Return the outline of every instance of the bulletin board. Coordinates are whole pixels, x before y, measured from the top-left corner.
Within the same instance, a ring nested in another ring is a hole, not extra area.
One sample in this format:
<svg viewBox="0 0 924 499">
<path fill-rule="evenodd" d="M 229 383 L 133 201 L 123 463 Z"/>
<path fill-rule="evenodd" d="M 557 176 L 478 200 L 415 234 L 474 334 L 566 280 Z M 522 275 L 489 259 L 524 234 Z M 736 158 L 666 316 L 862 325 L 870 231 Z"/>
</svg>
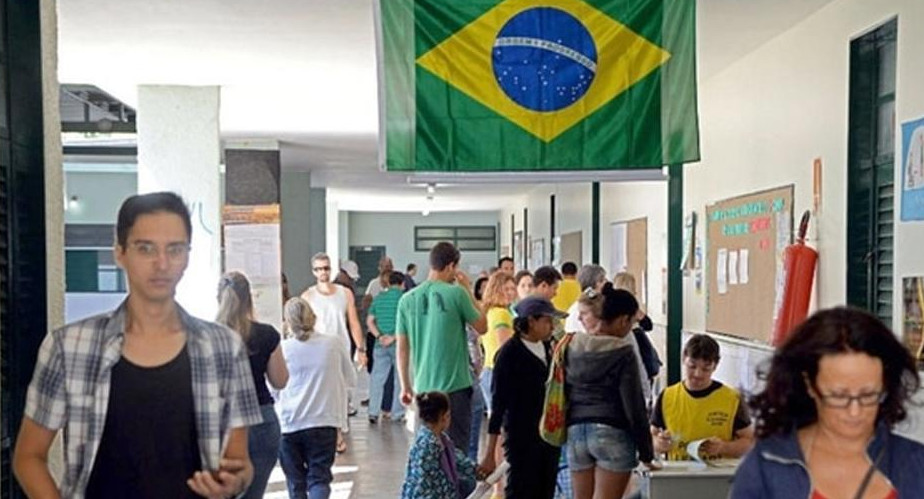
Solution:
<svg viewBox="0 0 924 499">
<path fill-rule="evenodd" d="M 774 311 L 782 294 L 783 272 L 782 256 L 784 248 L 792 243 L 793 209 L 792 205 L 794 186 L 790 185 L 720 201 L 706 208 L 707 242 L 707 300 L 706 323 L 708 331 L 733 335 L 769 343 L 773 325 Z"/>
</svg>

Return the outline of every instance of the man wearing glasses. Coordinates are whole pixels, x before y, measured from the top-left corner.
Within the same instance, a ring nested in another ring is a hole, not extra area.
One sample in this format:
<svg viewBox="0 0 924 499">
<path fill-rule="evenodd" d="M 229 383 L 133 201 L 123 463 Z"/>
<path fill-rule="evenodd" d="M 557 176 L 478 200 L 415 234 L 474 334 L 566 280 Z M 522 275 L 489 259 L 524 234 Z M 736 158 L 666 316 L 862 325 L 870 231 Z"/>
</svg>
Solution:
<svg viewBox="0 0 924 499">
<path fill-rule="evenodd" d="M 655 453 L 666 453 L 669 460 L 688 460 L 687 444 L 699 440 L 705 440 L 699 449 L 699 454 L 706 458 L 737 458 L 745 454 L 754 445 L 754 430 L 745 404 L 737 391 L 711 378 L 719 360 L 719 345 L 712 337 L 702 334 L 695 334 L 687 342 L 682 353 L 683 361 L 684 379 L 664 390 L 657 399 L 651 417 L 651 428 Z"/>
<path fill-rule="evenodd" d="M 317 282 L 302 293 L 301 297 L 308 302 L 317 317 L 316 328 L 319 334 L 325 334 L 335 336 L 341 339 L 348 354 L 350 349 L 350 338 L 355 342 L 356 348 L 355 361 L 363 365 L 366 363 L 366 350 L 355 304 L 353 292 L 344 286 L 336 285 L 331 278 L 331 261 L 328 255 L 324 253 L 317 253 L 311 258 L 312 270 Z"/>
<path fill-rule="evenodd" d="M 14 471 L 28 497 L 231 497 L 245 492 L 254 473 L 247 452 L 247 427 L 262 422 L 251 375 L 248 356 L 239 336 L 225 327 L 190 316 L 174 301 L 175 290 L 188 264 L 191 235 L 190 214 L 182 199 L 174 193 L 165 192 L 131 196 L 119 209 L 114 257 L 127 276 L 129 295 L 115 311 L 70 324 L 50 333 L 41 344 L 27 397 L 25 413 L 14 456 Z M 59 488 L 52 479 L 48 466 L 48 450 L 57 432 L 64 428 L 64 476 Z"/>
</svg>

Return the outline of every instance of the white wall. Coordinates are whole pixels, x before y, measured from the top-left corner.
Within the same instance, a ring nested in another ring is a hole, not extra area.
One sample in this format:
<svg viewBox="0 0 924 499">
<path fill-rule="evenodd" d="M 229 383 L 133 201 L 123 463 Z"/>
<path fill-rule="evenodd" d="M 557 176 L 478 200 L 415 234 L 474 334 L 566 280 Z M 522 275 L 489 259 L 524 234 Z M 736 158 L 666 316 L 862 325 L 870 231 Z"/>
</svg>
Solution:
<svg viewBox="0 0 924 499">
<path fill-rule="evenodd" d="M 73 196 L 77 197 L 76 207 L 65 203 L 64 221 L 68 224 L 115 224 L 119 207 L 124 200 L 129 196 L 137 193 L 137 174 L 133 172 L 116 173 L 112 172 L 92 172 L 81 171 L 65 173 L 65 184 L 66 196 L 68 200 Z"/>
<path fill-rule="evenodd" d="M 666 324 L 667 319 L 662 310 L 663 288 L 662 270 L 667 266 L 667 182 L 632 182 L 630 183 L 601 183 L 601 236 L 600 263 L 608 271 L 608 275 L 612 278 L 617 269 L 611 269 L 610 264 L 613 247 L 611 225 L 616 222 L 622 222 L 647 217 L 647 294 L 644 298 L 647 304 L 647 312 L 655 323 Z"/>
<path fill-rule="evenodd" d="M 418 281 L 426 279 L 429 252 L 414 252 L 414 226 L 457 226 L 461 225 L 496 226 L 500 214 L 494 211 L 474 212 L 434 212 L 425 217 L 418 213 L 395 213 L 349 212 L 349 246 L 361 246 L 384 245 L 388 256 L 393 259 L 396 269 L 403 270 L 408 263 L 416 263 L 418 267 Z M 471 274 L 476 274 L 497 264 L 498 251 L 462 251 L 461 269 Z M 347 255 L 349 249 L 342 249 Z"/>
<path fill-rule="evenodd" d="M 898 42 L 896 123 L 924 115 L 924 95 L 919 85 L 924 76 L 924 61 L 918 53 L 924 42 L 924 3 L 919 0 L 841 0 L 832 3 L 700 85 L 699 103 L 703 162 L 685 168 L 685 211 L 696 210 L 703 221 L 704 207 L 716 200 L 791 183 L 795 184 L 794 212 L 797 217 L 812 204 L 812 158 L 821 157 L 824 163 L 822 211 L 817 219 L 817 240 L 810 241 L 820 252 L 816 289 L 817 306 L 826 307 L 844 303 L 846 296 L 846 219 L 849 44 L 852 39 L 898 14 Z M 924 261 L 910 249 L 924 245 L 924 225 L 895 222 L 895 289 L 899 289 L 902 275 L 924 274 Z M 685 328 L 700 331 L 705 329 L 705 295 L 692 294 L 692 281 L 685 280 Z M 900 162 L 900 136 L 897 129 L 896 162 Z M 900 167 L 896 165 L 896 186 L 901 186 Z M 895 318 L 901 317 L 899 300 L 895 301 Z"/>
<path fill-rule="evenodd" d="M 523 230 L 523 208 L 528 209 L 527 232 L 524 250 L 529 251 L 528 238 L 543 238 L 545 242 L 545 263 L 550 265 L 549 257 L 552 244 L 550 240 L 550 196 L 554 194 L 556 198 L 556 236 L 577 231 L 582 232 L 582 263 L 591 263 L 591 183 L 539 184 L 526 195 L 512 198 L 510 204 L 500 213 L 501 231 L 501 246 L 509 246 L 513 257 L 513 247 L 511 238 L 510 219 L 512 213 L 515 217 L 514 231 Z M 561 256 L 556 254 L 556 260 Z M 520 267 L 519 261 L 516 268 Z"/>
</svg>

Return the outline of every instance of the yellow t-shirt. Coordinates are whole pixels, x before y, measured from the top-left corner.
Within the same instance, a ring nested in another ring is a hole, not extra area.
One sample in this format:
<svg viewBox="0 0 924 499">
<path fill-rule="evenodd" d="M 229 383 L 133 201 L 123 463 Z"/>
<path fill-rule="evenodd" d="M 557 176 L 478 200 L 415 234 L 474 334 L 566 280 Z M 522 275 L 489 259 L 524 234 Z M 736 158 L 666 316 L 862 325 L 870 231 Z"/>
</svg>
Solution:
<svg viewBox="0 0 924 499">
<path fill-rule="evenodd" d="M 738 391 L 724 385 L 703 398 L 692 398 L 680 382 L 665 389 L 662 398 L 662 412 L 665 426 L 677 440 L 668 453 L 668 460 L 686 460 L 690 458 L 686 451 L 687 443 L 701 439 L 717 437 L 725 441 L 732 441 L 734 422 L 740 400 Z"/>
<path fill-rule="evenodd" d="M 559 311 L 566 312 L 579 297 L 581 292 L 580 284 L 576 280 L 566 278 L 560 282 L 556 295 L 551 300 L 553 304 Z"/>
<path fill-rule="evenodd" d="M 502 345 L 497 330 L 501 328 L 508 328 L 512 335 L 513 329 L 513 317 L 509 309 L 502 307 L 493 307 L 488 310 L 486 315 L 487 323 L 487 331 L 482 337 L 482 344 L 484 348 L 485 355 L 484 368 L 493 369 L 495 357 L 499 349 Z"/>
</svg>

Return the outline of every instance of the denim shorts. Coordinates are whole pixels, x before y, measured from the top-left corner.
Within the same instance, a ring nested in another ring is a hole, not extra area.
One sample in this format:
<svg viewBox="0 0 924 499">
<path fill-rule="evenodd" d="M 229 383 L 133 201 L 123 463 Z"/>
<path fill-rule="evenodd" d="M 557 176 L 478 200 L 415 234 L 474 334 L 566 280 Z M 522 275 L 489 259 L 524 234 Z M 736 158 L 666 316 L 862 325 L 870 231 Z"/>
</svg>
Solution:
<svg viewBox="0 0 924 499">
<path fill-rule="evenodd" d="M 634 442 L 626 431 L 608 425 L 596 423 L 579 423 L 568 427 L 566 450 L 570 471 L 583 471 L 591 469 L 595 466 L 613 472 L 629 472 L 638 466 L 637 449 Z"/>
</svg>

